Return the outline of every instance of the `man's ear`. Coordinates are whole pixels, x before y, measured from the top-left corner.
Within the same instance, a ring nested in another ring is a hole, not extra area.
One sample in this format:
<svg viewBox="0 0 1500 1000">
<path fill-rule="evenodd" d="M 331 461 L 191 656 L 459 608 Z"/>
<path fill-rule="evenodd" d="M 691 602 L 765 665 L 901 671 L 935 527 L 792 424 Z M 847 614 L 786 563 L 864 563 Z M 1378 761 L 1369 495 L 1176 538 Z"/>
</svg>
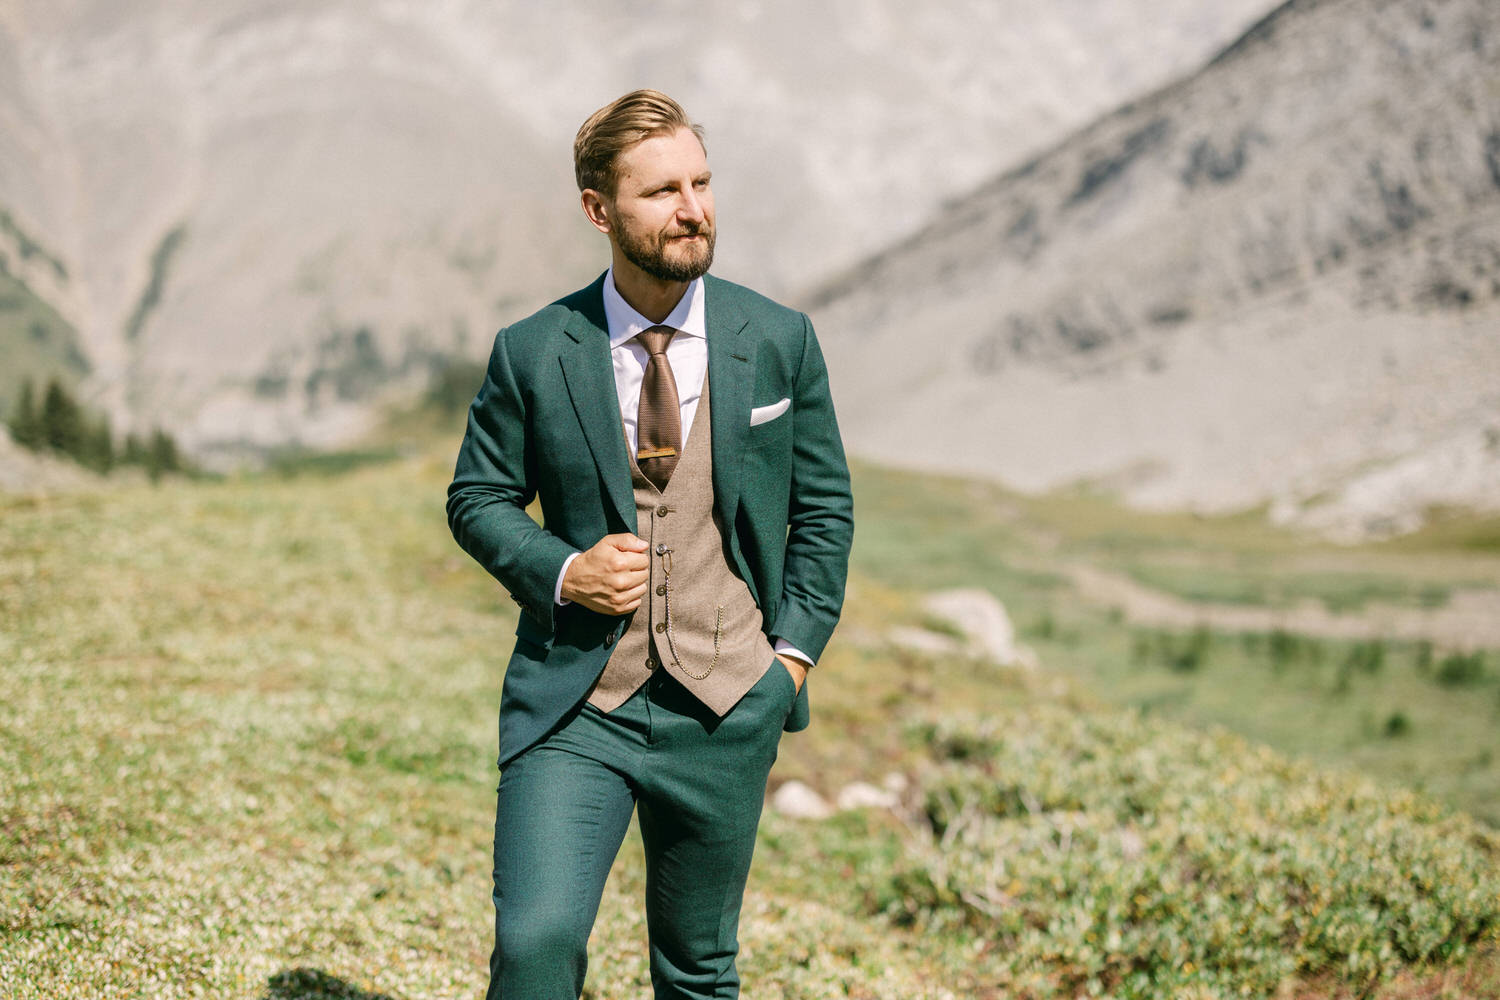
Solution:
<svg viewBox="0 0 1500 1000">
<path fill-rule="evenodd" d="M 586 216 L 592 225 L 600 232 L 607 235 L 612 232 L 612 224 L 610 218 L 610 211 L 602 194 L 593 189 L 586 189 L 581 192 L 581 205 Z"/>
</svg>

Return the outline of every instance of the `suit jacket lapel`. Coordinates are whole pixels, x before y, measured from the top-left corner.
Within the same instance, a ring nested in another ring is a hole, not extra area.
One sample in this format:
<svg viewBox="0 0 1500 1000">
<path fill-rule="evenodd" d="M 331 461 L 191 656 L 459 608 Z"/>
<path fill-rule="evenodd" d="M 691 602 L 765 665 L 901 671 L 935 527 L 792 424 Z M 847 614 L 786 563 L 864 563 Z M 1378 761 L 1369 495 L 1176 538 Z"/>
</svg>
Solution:
<svg viewBox="0 0 1500 1000">
<path fill-rule="evenodd" d="M 564 328 L 570 339 L 560 358 L 569 394 L 609 498 L 626 527 L 632 532 L 638 527 L 627 451 L 615 386 L 606 322 L 603 314 L 601 277 L 589 290 L 583 310 L 575 311 Z"/>
<path fill-rule="evenodd" d="M 742 313 L 728 305 L 717 303 L 710 293 L 705 302 L 707 324 L 708 368 L 711 385 L 710 401 L 715 505 L 731 538 L 741 493 L 742 458 L 748 432 L 755 366 L 755 344 L 753 338 L 743 335 L 749 323 Z"/>
</svg>

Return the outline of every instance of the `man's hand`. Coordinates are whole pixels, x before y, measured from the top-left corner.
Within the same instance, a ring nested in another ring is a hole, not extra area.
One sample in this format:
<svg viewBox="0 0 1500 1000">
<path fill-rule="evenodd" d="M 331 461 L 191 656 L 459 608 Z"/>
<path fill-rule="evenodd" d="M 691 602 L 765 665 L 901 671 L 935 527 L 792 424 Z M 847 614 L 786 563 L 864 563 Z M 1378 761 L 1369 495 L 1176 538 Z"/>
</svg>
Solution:
<svg viewBox="0 0 1500 1000">
<path fill-rule="evenodd" d="M 805 681 L 808 670 L 807 666 L 795 658 L 777 653 L 776 657 L 786 668 L 794 683 L 794 687 L 799 694 Z"/>
<path fill-rule="evenodd" d="M 648 546 L 645 541 L 629 533 L 607 535 L 571 562 L 562 581 L 561 596 L 602 614 L 617 616 L 626 614 L 640 606 L 648 585 Z"/>
</svg>

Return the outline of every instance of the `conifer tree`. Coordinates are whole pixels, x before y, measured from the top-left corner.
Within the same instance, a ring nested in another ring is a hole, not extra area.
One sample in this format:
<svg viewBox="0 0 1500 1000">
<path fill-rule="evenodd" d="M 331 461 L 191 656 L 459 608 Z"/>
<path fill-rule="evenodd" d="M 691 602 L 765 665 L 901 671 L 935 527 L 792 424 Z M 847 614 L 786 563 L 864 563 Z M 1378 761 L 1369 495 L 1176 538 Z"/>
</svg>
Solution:
<svg viewBox="0 0 1500 1000">
<path fill-rule="evenodd" d="M 110 472 L 115 463 L 115 456 L 111 425 L 107 415 L 103 415 L 87 429 L 84 453 L 81 460 L 86 466 L 102 474 Z"/>
<path fill-rule="evenodd" d="M 188 466 L 171 435 L 157 427 L 144 439 L 134 433 L 127 434 L 120 448 L 116 449 L 111 423 L 107 414 L 93 415 L 77 402 L 57 379 L 50 379 L 41 403 L 37 406 L 35 389 L 29 379 L 24 381 L 9 421 L 12 437 L 18 443 L 33 450 L 50 449 L 96 472 L 107 474 L 117 465 L 136 465 L 144 468 L 154 482 L 164 474 L 185 472 Z"/>
<path fill-rule="evenodd" d="M 158 480 L 162 474 L 179 472 L 181 468 L 180 460 L 174 440 L 165 432 L 158 428 L 153 430 L 146 454 L 146 470 L 152 481 Z"/>
<path fill-rule="evenodd" d="M 57 379 L 49 380 L 41 410 L 41 426 L 43 443 L 55 451 L 78 459 L 82 457 L 86 430 L 81 410 Z"/>
<path fill-rule="evenodd" d="M 140 439 L 133 433 L 128 433 L 124 442 L 121 459 L 121 464 L 143 466 L 146 461 L 146 450 Z"/>
<path fill-rule="evenodd" d="M 28 377 L 22 383 L 19 396 L 9 423 L 12 438 L 19 444 L 31 450 L 37 449 L 41 443 L 40 417 L 36 406 L 34 385 Z"/>
</svg>

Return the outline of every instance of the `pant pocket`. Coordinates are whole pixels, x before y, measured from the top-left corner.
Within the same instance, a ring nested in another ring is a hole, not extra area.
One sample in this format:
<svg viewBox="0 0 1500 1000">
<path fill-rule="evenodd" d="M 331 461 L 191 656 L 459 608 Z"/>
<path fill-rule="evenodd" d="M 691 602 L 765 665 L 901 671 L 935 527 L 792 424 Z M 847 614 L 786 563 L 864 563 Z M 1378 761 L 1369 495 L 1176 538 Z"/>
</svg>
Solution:
<svg viewBox="0 0 1500 1000">
<path fill-rule="evenodd" d="M 771 670 L 779 673 L 782 685 L 784 689 L 783 693 L 785 708 L 783 715 L 783 720 L 790 714 L 797 700 L 798 690 L 795 682 L 788 669 L 779 657 L 773 657 Z"/>
</svg>

